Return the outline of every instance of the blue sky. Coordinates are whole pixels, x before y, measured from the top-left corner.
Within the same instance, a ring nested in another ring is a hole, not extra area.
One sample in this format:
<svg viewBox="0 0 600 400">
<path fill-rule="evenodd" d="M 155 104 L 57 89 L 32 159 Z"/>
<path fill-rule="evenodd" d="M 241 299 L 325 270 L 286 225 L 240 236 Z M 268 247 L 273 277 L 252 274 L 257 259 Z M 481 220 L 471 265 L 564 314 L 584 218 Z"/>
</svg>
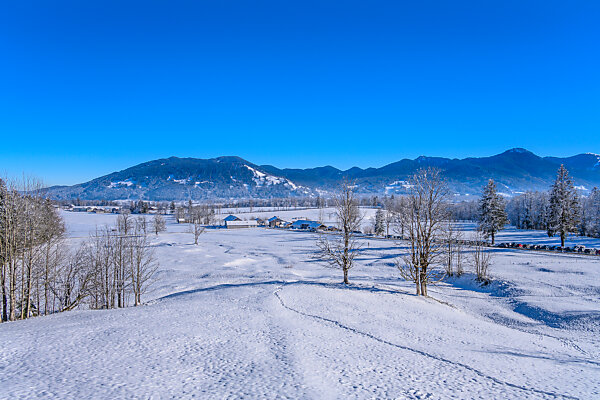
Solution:
<svg viewBox="0 0 600 400">
<path fill-rule="evenodd" d="M 491 155 L 513 147 L 524 147 L 542 155 L 570 155 L 583 152 L 600 152 L 600 1 L 338 1 L 83 1 L 22 1 L 3 4 L 0 21 L 0 171 L 9 174 L 31 173 L 49 184 L 77 183 L 148 160 L 171 156 L 210 158 L 222 155 L 238 155 L 255 163 L 291 167 L 333 165 L 341 168 L 379 166 L 404 158 L 422 155 L 457 157 Z"/>
</svg>

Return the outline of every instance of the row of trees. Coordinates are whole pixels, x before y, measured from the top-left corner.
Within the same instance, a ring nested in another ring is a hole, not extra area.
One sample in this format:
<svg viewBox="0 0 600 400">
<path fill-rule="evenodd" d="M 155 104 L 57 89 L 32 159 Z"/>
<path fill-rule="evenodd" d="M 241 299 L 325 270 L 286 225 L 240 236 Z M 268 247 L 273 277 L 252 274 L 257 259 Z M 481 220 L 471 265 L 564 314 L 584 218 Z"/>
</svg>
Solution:
<svg viewBox="0 0 600 400">
<path fill-rule="evenodd" d="M 81 261 L 80 272 L 84 278 L 77 287 L 82 298 L 86 298 L 91 309 L 121 308 L 131 305 L 137 306 L 141 304 L 141 296 L 145 293 L 151 282 L 158 265 L 148 234 L 148 223 L 144 217 L 132 218 L 130 214 L 125 213 L 118 216 L 116 229 L 108 226 L 98 230 L 93 233 L 88 241 L 82 244 L 78 251 Z M 152 224 L 154 233 L 162 231 L 158 227 L 161 223 L 160 219 L 155 217 Z"/>
<path fill-rule="evenodd" d="M 406 252 L 395 260 L 401 276 L 415 284 L 416 294 L 426 296 L 428 285 L 449 275 L 461 275 L 464 271 L 465 259 L 464 242 L 461 231 L 452 223 L 448 206 L 448 190 L 440 169 L 429 168 L 420 170 L 409 179 L 409 194 L 386 202 L 384 210 L 378 210 L 375 217 L 374 232 L 382 235 L 391 228 L 403 241 L 407 248 Z M 363 242 L 358 240 L 356 235 L 360 230 L 364 215 L 359 208 L 360 204 L 353 190 L 354 185 L 345 181 L 341 186 L 339 194 L 333 199 L 340 231 L 340 235 L 321 234 L 317 240 L 317 257 L 326 262 L 328 266 L 342 270 L 344 283 L 349 284 L 349 272 L 354 266 Z M 487 281 L 491 254 L 479 243 L 474 246 L 472 254 L 472 264 L 479 280 Z"/>
<path fill-rule="evenodd" d="M 39 195 L 40 185 L 36 182 L 28 180 L 18 189 L 13 183 L 7 184 L 0 178 L 0 283 L 2 295 L 2 321 L 21 319 L 34 315 L 45 314 L 70 307 L 69 278 L 69 265 L 72 261 L 63 245 L 64 226 L 57 212 L 50 202 Z"/>
<path fill-rule="evenodd" d="M 512 198 L 507 204 L 502 223 L 506 223 L 506 219 L 519 229 L 531 229 L 546 230 L 549 236 L 560 235 L 561 246 L 565 247 L 565 239 L 571 233 L 576 233 L 583 236 L 600 237 L 600 190 L 594 188 L 588 197 L 580 197 L 567 170 L 562 164 L 558 170 L 556 180 L 549 192 L 528 192 Z M 480 220 L 484 220 L 483 214 Z"/>
<path fill-rule="evenodd" d="M 588 196 L 579 196 L 565 167 L 561 166 L 558 171 L 556 180 L 549 192 L 530 191 L 511 198 L 505 202 L 503 198 L 497 194 L 495 184 L 491 180 L 484 191 L 483 198 L 479 201 L 467 201 L 449 205 L 453 217 L 458 220 L 479 221 L 481 226 L 490 237 L 503 228 L 505 223 L 509 223 L 520 229 L 546 230 L 549 236 L 560 235 L 562 247 L 568 235 L 572 233 L 578 234 L 583 236 L 600 237 L 600 192 L 599 188 L 593 188 Z"/>
<path fill-rule="evenodd" d="M 599 188 L 594 188 L 588 197 L 578 198 L 572 195 L 566 196 L 567 202 L 551 201 L 551 194 L 543 192 L 528 192 L 514 198 L 508 203 L 507 210 L 510 223 L 521 229 L 532 229 L 545 230 L 551 235 L 558 233 L 565 236 L 569 233 L 577 233 L 583 236 L 600 237 L 600 192 Z M 559 194 L 563 191 L 557 190 Z"/>
<path fill-rule="evenodd" d="M 94 309 L 119 307 L 141 304 L 141 297 L 152 280 L 157 264 L 148 236 L 149 232 L 159 233 L 165 229 L 165 219 L 157 214 L 150 223 L 145 217 L 134 218 L 129 212 L 119 216 L 117 227 L 99 229 L 88 239 L 76 246 L 65 237 L 65 226 L 56 208 L 43 195 L 40 184 L 29 180 L 18 186 L 13 183 L 7 184 L 0 178 L 0 263 L 1 321 L 10 321 L 71 310 L 80 306 Z"/>
</svg>

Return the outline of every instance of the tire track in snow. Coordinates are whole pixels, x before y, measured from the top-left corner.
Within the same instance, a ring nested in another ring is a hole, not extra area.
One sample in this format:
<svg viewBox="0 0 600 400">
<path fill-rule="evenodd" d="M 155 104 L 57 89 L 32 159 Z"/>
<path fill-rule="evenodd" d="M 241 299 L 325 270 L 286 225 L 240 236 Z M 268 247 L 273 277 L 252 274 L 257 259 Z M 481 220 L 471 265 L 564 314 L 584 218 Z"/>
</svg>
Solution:
<svg viewBox="0 0 600 400">
<path fill-rule="evenodd" d="M 520 390 L 550 396 L 557 398 L 574 399 L 580 399 L 573 396 L 527 387 L 516 384 L 510 383 L 486 374 L 468 365 L 454 361 L 420 350 L 390 342 L 386 340 L 369 333 L 361 331 L 345 325 L 338 321 L 324 317 L 308 313 L 292 308 L 285 303 L 279 293 L 285 285 L 285 283 L 276 289 L 273 293 L 278 299 L 281 305 L 286 309 L 300 315 L 325 322 L 346 330 L 352 333 L 366 337 L 381 343 L 417 354 L 429 358 L 442 362 L 463 368 L 481 377 L 492 381 L 498 384 L 503 385 Z"/>
</svg>

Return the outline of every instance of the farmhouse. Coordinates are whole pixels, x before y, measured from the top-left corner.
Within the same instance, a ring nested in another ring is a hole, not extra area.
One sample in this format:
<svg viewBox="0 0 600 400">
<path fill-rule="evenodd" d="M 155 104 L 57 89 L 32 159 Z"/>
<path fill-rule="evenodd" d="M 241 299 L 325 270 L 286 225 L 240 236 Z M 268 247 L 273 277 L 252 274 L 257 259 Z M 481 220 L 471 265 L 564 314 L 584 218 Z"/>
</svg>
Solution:
<svg viewBox="0 0 600 400">
<path fill-rule="evenodd" d="M 317 221 L 305 220 L 296 220 L 298 221 L 294 221 L 291 225 L 291 228 L 294 229 L 313 230 L 324 229 L 327 227 L 321 223 Z"/>
<path fill-rule="evenodd" d="M 242 220 L 238 217 L 234 215 L 228 215 L 228 216 L 224 218 L 225 223 L 226 222 L 231 221 L 240 221 Z"/>
<path fill-rule="evenodd" d="M 243 221 L 241 220 L 235 220 L 231 221 L 225 221 L 226 228 L 229 229 L 254 228 L 259 226 L 256 220 Z"/>
<path fill-rule="evenodd" d="M 271 227 L 281 227 L 285 222 L 285 221 L 276 216 L 273 217 L 269 219 L 268 220 L 268 226 Z"/>
</svg>

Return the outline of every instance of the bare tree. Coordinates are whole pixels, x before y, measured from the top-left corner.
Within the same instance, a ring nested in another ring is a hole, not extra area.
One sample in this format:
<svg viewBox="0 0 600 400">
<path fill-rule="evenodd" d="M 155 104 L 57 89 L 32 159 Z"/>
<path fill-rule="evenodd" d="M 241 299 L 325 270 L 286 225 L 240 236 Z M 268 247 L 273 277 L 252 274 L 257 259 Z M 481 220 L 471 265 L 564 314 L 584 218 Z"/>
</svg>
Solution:
<svg viewBox="0 0 600 400">
<path fill-rule="evenodd" d="M 439 169 L 429 168 L 417 171 L 409 180 L 409 193 L 406 199 L 406 204 L 400 215 L 404 232 L 404 236 L 408 242 L 408 254 L 397 261 L 397 265 L 402 277 L 415 283 L 417 295 L 427 296 L 427 285 L 431 282 L 444 278 L 433 269 L 434 265 L 443 262 L 445 251 L 445 243 L 443 239 L 446 235 L 448 213 L 446 205 L 447 187 Z"/>
<path fill-rule="evenodd" d="M 392 222 L 394 224 L 394 230 L 403 240 L 405 235 L 405 230 L 407 222 L 406 215 L 407 214 L 408 202 L 407 196 L 400 196 L 392 205 L 392 210 L 391 214 Z"/>
<path fill-rule="evenodd" d="M 456 276 L 461 277 L 464 273 L 464 264 L 465 258 L 464 241 L 464 237 L 461 231 L 457 231 L 456 240 L 454 245 L 455 265 L 455 272 Z"/>
<path fill-rule="evenodd" d="M 385 211 L 384 214 L 384 221 L 385 227 L 386 237 L 389 237 L 391 227 L 396 217 L 395 214 L 395 203 L 394 199 L 390 198 L 385 198 L 383 203 Z"/>
<path fill-rule="evenodd" d="M 138 233 L 142 233 L 146 236 L 148 229 L 148 222 L 146 217 L 142 215 L 141 215 L 136 218 L 135 223 L 135 229 Z"/>
<path fill-rule="evenodd" d="M 474 240 L 472 256 L 472 261 L 475 273 L 478 281 L 485 283 L 489 283 L 490 280 L 489 275 L 489 269 L 491 265 L 492 259 L 492 254 L 489 250 L 485 244 L 485 234 L 478 230 L 475 235 Z"/>
<path fill-rule="evenodd" d="M 462 260 L 463 262 L 463 247 L 462 243 L 463 239 L 463 232 L 457 227 L 455 221 L 449 220 L 446 227 L 444 236 L 445 245 L 444 268 L 447 276 L 461 276 L 463 272 Z"/>
<path fill-rule="evenodd" d="M 8 320 L 8 289 L 6 285 L 7 281 L 9 278 L 9 265 L 12 253 L 12 244 L 10 239 L 12 231 L 11 226 L 11 220 L 9 192 L 4 180 L 0 179 L 0 287 L 2 299 L 2 313 L 0 320 L 3 322 Z"/>
<path fill-rule="evenodd" d="M 360 230 L 361 223 L 364 216 L 360 211 L 357 199 L 354 190 L 355 186 L 344 180 L 341 185 L 339 193 L 334 197 L 335 213 L 340 231 L 340 235 L 337 235 L 333 238 L 329 238 L 323 233 L 319 235 L 317 242 L 317 246 L 319 250 L 318 257 L 327 263 L 329 267 L 342 269 L 343 273 L 343 283 L 348 284 L 349 282 L 348 277 L 349 271 L 354 265 L 354 261 L 360 247 L 356 237 L 356 232 Z"/>
<path fill-rule="evenodd" d="M 131 242 L 132 256 L 130 267 L 130 272 L 131 286 L 134 298 L 134 306 L 137 306 L 141 304 L 141 295 L 145 292 L 155 273 L 158 267 L 153 250 L 150 246 L 148 237 L 145 235 L 138 235 L 133 237 Z"/>
<path fill-rule="evenodd" d="M 117 230 L 121 233 L 125 235 L 131 232 L 134 228 L 134 222 L 131 213 L 128 209 L 123 209 L 117 219 Z"/>
<path fill-rule="evenodd" d="M 166 231 L 166 223 L 165 219 L 162 215 L 158 214 L 155 214 L 152 221 L 152 226 L 153 230 L 157 236 L 160 232 L 162 232 Z"/>
<path fill-rule="evenodd" d="M 93 271 L 87 267 L 90 265 L 86 263 L 85 253 L 86 249 L 82 246 L 68 257 L 60 265 L 60 270 L 56 280 L 53 281 L 51 285 L 53 292 L 59 300 L 59 311 L 63 312 L 72 310 L 79 306 L 88 295 L 88 286 L 92 280 Z"/>
<path fill-rule="evenodd" d="M 194 244 L 198 246 L 198 240 L 200 235 L 205 232 L 205 228 L 202 224 L 203 214 L 199 210 L 195 209 L 191 209 L 190 220 L 191 224 L 189 230 L 194 236 Z"/>
</svg>

